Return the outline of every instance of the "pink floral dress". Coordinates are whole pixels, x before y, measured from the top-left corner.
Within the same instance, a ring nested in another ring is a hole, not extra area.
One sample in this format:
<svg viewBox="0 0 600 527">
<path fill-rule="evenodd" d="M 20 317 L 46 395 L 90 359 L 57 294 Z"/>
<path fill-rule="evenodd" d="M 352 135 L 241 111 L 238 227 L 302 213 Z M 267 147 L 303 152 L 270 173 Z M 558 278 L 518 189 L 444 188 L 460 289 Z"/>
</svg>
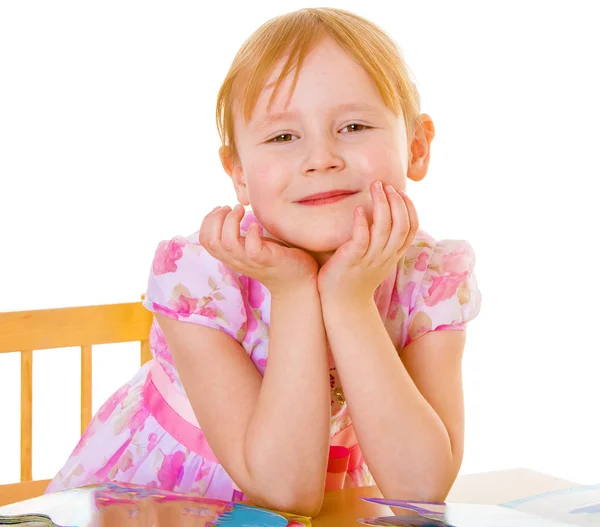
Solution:
<svg viewBox="0 0 600 527">
<path fill-rule="evenodd" d="M 156 404 L 153 376 L 170 392 L 169 398 L 182 406 L 189 405 L 160 327 L 154 321 L 150 333 L 150 345 L 154 359 L 145 365 L 100 408 L 64 466 L 50 484 L 46 492 L 109 481 L 137 484 L 227 500 L 239 499 L 241 494 L 218 460 L 212 456 L 199 428 L 192 425 L 194 417 L 168 416 L 172 405 Z M 248 277 L 237 274 L 212 257 L 198 242 L 198 232 L 186 238 L 178 237 L 159 243 L 153 262 L 144 304 L 150 311 L 193 324 L 199 324 L 222 330 L 239 342 L 259 372 L 263 375 L 268 363 L 270 293 L 262 284 Z M 395 270 L 375 292 L 375 301 L 391 340 L 398 350 L 428 331 L 460 330 L 479 313 L 480 295 L 473 270 L 476 260 L 468 242 L 451 240 L 437 241 L 420 231 Z M 330 369 L 332 415 L 330 431 L 332 442 L 351 428 L 350 416 L 331 356 Z M 343 486 L 373 485 L 374 481 L 362 457 L 357 456 L 349 467 Z M 242 235 L 256 218 L 248 212 L 242 224 Z"/>
</svg>

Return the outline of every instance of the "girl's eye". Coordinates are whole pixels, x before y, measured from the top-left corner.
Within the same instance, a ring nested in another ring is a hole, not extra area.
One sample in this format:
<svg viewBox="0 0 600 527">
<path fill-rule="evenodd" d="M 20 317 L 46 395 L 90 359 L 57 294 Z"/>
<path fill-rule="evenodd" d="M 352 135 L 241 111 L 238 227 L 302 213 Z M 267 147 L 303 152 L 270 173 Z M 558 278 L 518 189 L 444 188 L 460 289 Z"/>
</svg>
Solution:
<svg viewBox="0 0 600 527">
<path fill-rule="evenodd" d="M 357 123 L 352 123 L 344 128 L 344 130 L 349 128 L 349 131 L 354 132 L 365 130 L 371 127 Z"/>
<path fill-rule="evenodd" d="M 294 134 L 288 133 L 283 133 L 276 136 L 268 141 L 266 142 L 273 143 L 284 143 L 289 142 L 293 140 Z M 372 128 L 369 126 L 358 123 L 353 123 L 343 128 L 343 131 L 347 129 L 351 132 L 358 132 Z"/>
<path fill-rule="evenodd" d="M 268 141 L 268 142 L 281 143 L 289 142 L 293 136 L 293 134 L 287 133 L 282 133 L 284 134 L 280 134 L 277 136 Z"/>
</svg>

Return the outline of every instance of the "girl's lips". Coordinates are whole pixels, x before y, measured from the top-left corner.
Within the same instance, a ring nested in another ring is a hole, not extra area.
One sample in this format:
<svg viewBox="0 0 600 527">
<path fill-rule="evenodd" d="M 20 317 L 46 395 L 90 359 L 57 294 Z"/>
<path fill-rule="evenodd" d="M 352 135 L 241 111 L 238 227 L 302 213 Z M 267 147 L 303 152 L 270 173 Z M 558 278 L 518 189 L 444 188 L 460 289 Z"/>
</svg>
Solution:
<svg viewBox="0 0 600 527">
<path fill-rule="evenodd" d="M 324 205 L 336 202 L 351 196 L 357 193 L 359 191 L 351 190 L 335 190 L 326 192 L 314 194 L 301 199 L 295 202 L 302 205 L 316 206 L 314 205 Z"/>
</svg>

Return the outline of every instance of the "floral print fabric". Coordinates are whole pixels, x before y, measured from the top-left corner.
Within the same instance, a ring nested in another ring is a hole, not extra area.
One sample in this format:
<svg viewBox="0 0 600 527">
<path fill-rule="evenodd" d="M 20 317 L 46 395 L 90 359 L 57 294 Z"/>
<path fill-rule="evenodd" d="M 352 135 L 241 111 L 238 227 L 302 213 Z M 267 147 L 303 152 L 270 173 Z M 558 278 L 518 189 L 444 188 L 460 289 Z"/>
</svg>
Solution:
<svg viewBox="0 0 600 527">
<path fill-rule="evenodd" d="M 144 400 L 143 389 L 148 377 L 149 364 L 146 364 L 100 408 L 64 466 L 48 487 L 47 492 L 107 481 L 130 483 L 227 500 L 236 499 L 236 488 L 221 464 L 206 459 L 183 446 L 157 423 Z M 212 257 L 198 242 L 198 232 L 188 237 L 178 237 L 159 243 L 152 265 L 144 305 L 149 310 L 177 320 L 208 326 L 225 332 L 238 342 L 260 373 L 264 374 L 268 361 L 270 293 L 262 284 L 248 277 L 237 274 Z M 480 296 L 474 272 L 475 256 L 468 242 L 457 240 L 437 241 L 423 231 L 418 231 L 415 239 L 394 271 L 375 292 L 375 301 L 390 338 L 398 351 L 428 331 L 461 330 L 480 312 Z M 153 322 L 149 338 L 153 357 L 163 367 L 174 387 L 185 395 L 166 342 L 158 324 Z M 351 423 L 347 404 L 337 404 L 332 394 L 331 437 Z M 375 484 L 365 462 L 351 472 L 346 479 L 346 486 L 361 486 Z M 242 235 L 256 218 L 249 211 L 242 222 Z M 332 386 L 339 382 L 332 367 Z"/>
</svg>

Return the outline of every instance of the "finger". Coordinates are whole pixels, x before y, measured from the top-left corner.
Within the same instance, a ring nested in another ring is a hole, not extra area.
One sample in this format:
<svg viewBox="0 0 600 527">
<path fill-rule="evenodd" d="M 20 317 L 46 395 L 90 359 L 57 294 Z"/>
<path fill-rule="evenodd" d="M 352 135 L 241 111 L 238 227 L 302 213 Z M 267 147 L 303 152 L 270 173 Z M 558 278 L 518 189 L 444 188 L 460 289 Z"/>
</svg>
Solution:
<svg viewBox="0 0 600 527">
<path fill-rule="evenodd" d="M 225 251 L 229 252 L 231 257 L 232 257 L 239 261 L 243 259 L 244 255 L 244 245 L 240 235 L 240 223 L 244 215 L 244 208 L 240 205 L 236 205 L 224 218 L 221 236 L 222 245 Z"/>
<path fill-rule="evenodd" d="M 371 188 L 371 193 L 373 201 L 373 222 L 371 226 L 370 245 L 367 254 L 367 258 L 375 258 L 381 254 L 388 241 L 392 227 L 392 218 L 389 203 L 386 194 L 380 181 L 376 181 Z"/>
<path fill-rule="evenodd" d="M 343 245 L 343 250 L 350 263 L 355 263 L 361 260 L 365 255 L 369 248 L 370 238 L 369 226 L 365 211 L 362 207 L 357 207 L 354 214 L 354 221 L 353 225 L 352 238 Z"/>
<path fill-rule="evenodd" d="M 410 230 L 410 219 L 406 204 L 402 196 L 389 184 L 386 188 L 392 216 L 392 228 L 388 242 L 384 249 L 384 253 L 388 256 L 395 255 L 404 245 Z"/>
<path fill-rule="evenodd" d="M 259 264 L 263 264 L 266 259 L 266 253 L 267 251 L 264 243 L 260 235 L 260 226 L 255 222 L 249 226 L 245 239 L 245 248 L 247 256 L 250 260 Z"/>
<path fill-rule="evenodd" d="M 225 217 L 231 209 L 228 207 L 218 207 L 205 217 L 200 228 L 199 239 L 200 244 L 213 256 L 220 259 L 224 251 L 221 244 L 221 234 Z"/>
<path fill-rule="evenodd" d="M 418 216 L 415 205 L 406 192 L 400 190 L 400 194 L 405 204 L 408 215 L 408 219 L 410 227 L 409 231 L 406 237 L 405 241 L 399 252 L 403 254 L 413 242 L 419 228 L 419 223 Z"/>
</svg>

